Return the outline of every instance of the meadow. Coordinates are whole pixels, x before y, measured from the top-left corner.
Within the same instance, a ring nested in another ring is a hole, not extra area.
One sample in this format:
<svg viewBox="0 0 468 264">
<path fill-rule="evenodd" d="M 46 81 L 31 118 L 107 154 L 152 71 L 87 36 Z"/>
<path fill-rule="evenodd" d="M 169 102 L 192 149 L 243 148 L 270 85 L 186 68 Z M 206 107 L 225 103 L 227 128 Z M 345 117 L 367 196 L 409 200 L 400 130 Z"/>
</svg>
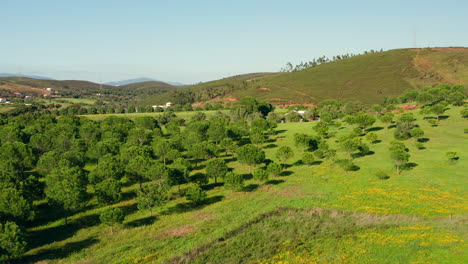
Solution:
<svg viewBox="0 0 468 264">
<path fill-rule="evenodd" d="M 282 146 L 291 146 L 295 152 L 282 174 L 263 183 L 248 176 L 249 168 L 229 156 L 220 155 L 230 167 L 247 178 L 244 189 L 238 192 L 227 190 L 219 183 L 210 182 L 205 188 L 209 198 L 202 204 L 195 207 L 184 198 L 173 197 L 166 205 L 158 209 L 155 217 L 150 217 L 148 212 L 137 209 L 134 192 L 138 185 L 124 187 L 122 201 L 111 206 L 122 208 L 126 214 L 124 224 L 113 232 L 99 223 L 99 214 L 105 207 L 83 210 L 70 217 L 68 225 L 64 225 L 63 219 L 50 221 L 48 211 L 39 211 L 35 221 L 42 224 L 28 228 L 33 244 L 21 261 L 47 263 L 439 263 L 463 263 L 468 261 L 466 250 L 468 206 L 467 202 L 468 136 L 464 131 L 468 124 L 459 114 L 461 107 L 452 107 L 445 114 L 449 117 L 436 126 L 429 125 L 415 110 L 416 122 L 425 132 L 425 149 L 416 148 L 412 139 L 403 141 L 409 149 L 411 165 L 398 176 L 389 157 L 389 142 L 393 140 L 393 129 L 377 121 L 371 130 L 378 135 L 379 143 L 369 144 L 372 152 L 353 161 L 360 170 L 347 172 L 329 161 L 319 160 L 309 167 L 301 162 L 302 151 L 294 147 L 294 133 L 316 134 L 312 129 L 314 122 L 280 123 L 269 140 L 261 145 L 269 159 L 276 161 L 275 153 Z M 336 136 L 327 140 L 331 148 L 339 149 L 334 139 L 349 132 L 351 128 L 345 125 L 334 129 Z M 459 159 L 456 163 L 449 163 L 445 154 L 450 151 L 457 152 Z M 375 176 L 375 172 L 385 172 L 391 177 L 383 181 Z M 143 115 L 156 115 L 160 113 L 120 114 L 132 118 Z M 180 118 L 187 118 L 197 112 L 176 113 Z M 102 120 L 106 115 L 88 116 L 94 120 Z M 337 151 L 337 159 L 347 156 L 343 151 Z M 205 170 L 203 162 L 194 172 Z M 39 208 L 45 201 L 38 201 Z"/>
</svg>

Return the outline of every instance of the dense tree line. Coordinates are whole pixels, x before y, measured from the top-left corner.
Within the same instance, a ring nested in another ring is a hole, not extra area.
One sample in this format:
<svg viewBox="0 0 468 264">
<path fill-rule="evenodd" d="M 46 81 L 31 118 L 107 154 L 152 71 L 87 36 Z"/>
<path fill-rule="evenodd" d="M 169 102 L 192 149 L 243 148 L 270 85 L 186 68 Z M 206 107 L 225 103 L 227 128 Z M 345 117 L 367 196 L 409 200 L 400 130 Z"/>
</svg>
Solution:
<svg viewBox="0 0 468 264">
<path fill-rule="evenodd" d="M 361 55 L 361 54 L 352 54 L 347 53 L 347 54 L 333 56 L 330 58 L 326 56 L 322 56 L 317 58 L 315 58 L 310 61 L 302 62 L 296 65 L 294 65 L 290 62 L 287 63 L 285 67 L 280 70 L 282 72 L 294 72 L 302 70 L 309 68 L 315 67 L 322 64 L 334 61 L 345 59 L 356 56 Z M 383 48 L 379 51 L 371 49 L 370 51 L 364 51 L 363 55 L 364 54 L 374 53 L 383 51 Z"/>
</svg>

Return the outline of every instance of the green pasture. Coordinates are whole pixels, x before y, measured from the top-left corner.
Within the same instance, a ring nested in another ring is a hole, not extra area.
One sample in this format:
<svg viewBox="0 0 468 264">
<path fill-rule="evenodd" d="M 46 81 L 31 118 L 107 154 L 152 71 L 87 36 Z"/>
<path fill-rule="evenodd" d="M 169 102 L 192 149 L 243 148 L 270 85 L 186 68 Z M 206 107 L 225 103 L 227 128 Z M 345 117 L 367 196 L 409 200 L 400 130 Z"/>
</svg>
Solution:
<svg viewBox="0 0 468 264">
<path fill-rule="evenodd" d="M 133 192 L 138 186 L 129 186 L 124 189 L 124 200 L 114 206 L 122 208 L 127 215 L 124 225 L 113 233 L 99 224 L 99 214 L 105 207 L 80 212 L 70 218 L 70 224 L 65 226 L 63 220 L 50 221 L 46 212 L 40 210 L 36 220 L 43 225 L 30 227 L 29 232 L 33 242 L 23 261 L 45 263 L 420 263 L 467 263 L 468 257 L 466 252 L 468 199 L 468 134 L 463 134 L 468 122 L 460 117 L 460 108 L 453 107 L 447 112 L 448 118 L 441 121 L 439 126 L 431 126 L 417 114 L 417 122 L 425 132 L 425 149 L 418 150 L 411 139 L 404 142 L 409 149 L 411 168 L 397 176 L 390 159 L 388 150 L 394 128 L 388 128 L 378 122 L 372 127 L 381 142 L 369 145 L 373 154 L 355 159 L 354 163 L 360 167 L 359 171 L 346 172 L 330 162 L 320 161 L 310 167 L 300 164 L 302 151 L 294 146 L 294 133 L 314 134 L 312 122 L 278 124 L 275 135 L 270 136 L 270 141 L 262 145 L 268 158 L 277 161 L 275 153 L 280 146 L 291 146 L 295 153 L 282 175 L 264 184 L 253 179 L 246 179 L 244 192 L 227 191 L 221 184 L 210 183 L 207 187 L 208 199 L 204 205 L 194 208 L 183 198 L 178 198 L 175 188 L 170 203 L 158 210 L 156 217 L 150 218 L 149 212 L 137 210 Z M 229 155 L 221 155 L 237 173 L 248 173 L 247 166 L 240 164 Z M 446 154 L 449 150 L 457 152 L 460 160 L 453 164 L 448 164 Z M 338 158 L 346 157 L 335 142 L 336 136 L 327 140 L 332 148 L 338 149 Z M 157 115 L 161 113 L 137 113 L 133 114 L 111 114 L 133 118 L 145 115 Z M 390 179 L 380 180 L 374 174 L 380 171 L 390 174 Z M 338 136 L 349 132 L 349 127 L 335 128 Z M 184 119 L 197 112 L 175 113 Z M 109 115 L 86 116 L 99 121 Z M 204 111 L 208 115 L 217 111 Z"/>
</svg>

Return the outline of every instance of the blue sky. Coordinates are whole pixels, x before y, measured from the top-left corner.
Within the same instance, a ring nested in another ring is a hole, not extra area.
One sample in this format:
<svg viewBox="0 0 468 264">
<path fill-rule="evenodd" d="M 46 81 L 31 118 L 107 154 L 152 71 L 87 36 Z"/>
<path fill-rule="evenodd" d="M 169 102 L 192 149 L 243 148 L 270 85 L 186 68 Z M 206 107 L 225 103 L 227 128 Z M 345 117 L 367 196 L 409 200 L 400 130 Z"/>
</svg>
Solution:
<svg viewBox="0 0 468 264">
<path fill-rule="evenodd" d="M 417 47 L 468 46 L 468 1 L 394 1 L 293 1 L 254 1 L 211 1 L 103 0 L 55 0 L 0 0 L 0 72 L 43 75 L 58 79 L 82 79 L 105 82 L 145 76 L 167 81 L 177 81 L 187 83 L 206 81 L 243 73 L 277 71 L 288 62 L 297 63 L 324 55 L 331 56 L 346 53 L 360 53 L 365 50 L 376 49 L 389 49 L 413 47 L 413 29 L 416 29 Z"/>
</svg>

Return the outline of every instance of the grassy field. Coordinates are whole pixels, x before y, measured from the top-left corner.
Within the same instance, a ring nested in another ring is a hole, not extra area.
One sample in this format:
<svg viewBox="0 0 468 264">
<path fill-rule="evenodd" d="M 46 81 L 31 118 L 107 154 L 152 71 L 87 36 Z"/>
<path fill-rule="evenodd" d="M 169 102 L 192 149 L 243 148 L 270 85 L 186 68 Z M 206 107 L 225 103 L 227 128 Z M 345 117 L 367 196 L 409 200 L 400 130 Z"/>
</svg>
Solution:
<svg viewBox="0 0 468 264">
<path fill-rule="evenodd" d="M 0 113 L 4 113 L 9 111 L 15 108 L 16 107 L 6 106 L 2 106 L 4 105 L 0 106 Z"/>
<path fill-rule="evenodd" d="M 294 147 L 293 138 L 295 133 L 313 133 L 313 123 L 280 123 L 275 136 L 263 146 L 268 159 L 276 160 L 275 153 L 280 146 L 292 146 L 295 154 L 283 174 L 264 184 L 248 178 L 244 192 L 227 191 L 219 184 L 210 183 L 207 187 L 208 201 L 195 209 L 183 198 L 174 198 L 152 218 L 148 212 L 137 210 L 133 193 L 137 186 L 126 187 L 123 201 L 116 205 L 128 213 L 123 227 L 113 232 L 99 224 L 99 214 L 103 207 L 81 212 L 71 217 L 70 224 L 65 226 L 63 220 L 48 222 L 48 213 L 43 211 L 37 218 L 44 224 L 29 229 L 33 243 L 22 262 L 59 263 L 429 263 L 467 263 L 467 205 L 468 135 L 462 131 L 468 127 L 468 122 L 460 117 L 460 108 L 453 108 L 447 111 L 448 118 L 435 127 L 431 126 L 419 116 L 417 122 L 425 131 L 426 149 L 418 150 L 411 139 L 404 142 L 410 150 L 411 169 L 396 175 L 389 157 L 388 147 L 394 131 L 377 122 L 373 129 L 382 142 L 370 146 L 374 153 L 354 160 L 361 170 L 348 173 L 328 162 L 318 162 L 310 168 L 300 163 L 302 152 Z M 228 156 L 223 157 L 238 173 L 248 173 L 248 168 Z M 448 150 L 457 152 L 460 158 L 456 164 L 449 164 L 445 154 Z M 374 175 L 378 170 L 390 174 L 390 179 L 380 180 Z M 337 136 L 347 133 L 350 128 L 336 129 Z M 334 137 L 327 141 L 333 148 L 337 148 Z M 345 152 L 338 151 L 338 157 L 345 157 Z"/>
<path fill-rule="evenodd" d="M 86 117 L 93 120 L 102 120 L 107 117 L 111 116 L 126 117 L 132 119 L 136 118 L 137 117 L 148 116 L 152 116 L 154 117 L 163 114 L 163 112 L 151 112 L 149 113 L 134 113 L 112 114 L 104 114 L 86 115 L 82 115 L 80 116 Z M 181 112 L 174 112 L 177 116 L 178 118 L 189 119 L 199 111 L 183 111 Z M 204 113 L 208 116 L 212 115 L 219 111 L 220 110 L 212 110 L 208 111 L 203 111 L 203 114 Z M 226 110 L 221 110 L 221 112 L 225 113 L 228 111 Z"/>
<path fill-rule="evenodd" d="M 59 102 L 65 101 L 63 102 L 67 102 L 75 104 L 79 104 L 92 105 L 97 101 L 94 99 L 76 98 L 60 98 L 60 99 L 53 100 Z"/>
</svg>

